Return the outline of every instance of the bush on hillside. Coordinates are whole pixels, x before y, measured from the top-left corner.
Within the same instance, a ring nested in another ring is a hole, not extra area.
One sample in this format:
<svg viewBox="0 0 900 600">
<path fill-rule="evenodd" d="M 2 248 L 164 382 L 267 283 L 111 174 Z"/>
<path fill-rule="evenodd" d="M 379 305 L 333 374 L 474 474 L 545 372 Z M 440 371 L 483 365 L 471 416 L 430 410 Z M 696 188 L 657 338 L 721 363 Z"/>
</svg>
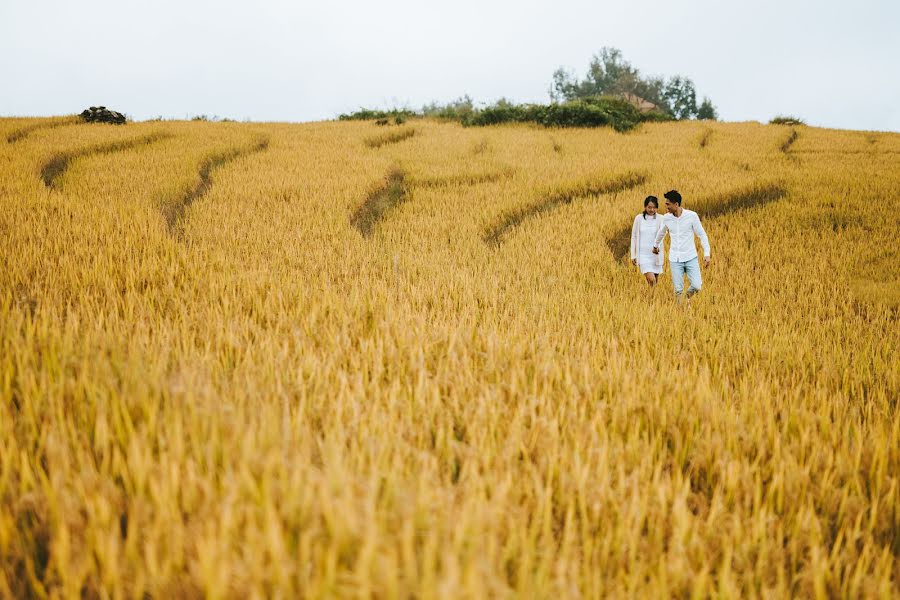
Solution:
<svg viewBox="0 0 900 600">
<path fill-rule="evenodd" d="M 338 115 L 339 120 L 381 120 L 379 119 L 393 120 L 398 124 L 402 123 L 408 118 L 418 116 L 416 112 L 408 109 L 393 109 L 386 111 L 361 108 L 355 112 Z"/>
<path fill-rule="evenodd" d="M 779 115 L 770 120 L 769 124 L 792 125 L 802 125 L 806 123 L 800 118 L 794 116 L 784 115 Z"/>
<path fill-rule="evenodd" d="M 549 127 L 591 127 L 610 126 L 620 132 L 628 131 L 643 122 L 672 120 L 673 116 L 660 112 L 642 113 L 631 103 L 621 98 L 612 96 L 585 97 L 565 102 L 546 105 L 536 104 L 516 104 L 504 99 L 482 109 L 477 108 L 467 95 L 446 105 L 434 103 L 427 105 L 419 112 L 395 109 L 389 111 L 362 109 L 353 113 L 340 115 L 339 120 L 375 120 L 376 124 L 387 125 L 392 121 L 399 124 L 411 117 L 429 117 L 458 122 L 465 126 L 485 126 L 506 123 L 534 123 Z"/>
<path fill-rule="evenodd" d="M 440 104 L 436 102 L 423 106 L 421 113 L 422 116 L 431 117 L 443 120 L 454 121 L 467 125 L 471 124 L 478 112 L 471 97 L 466 95 L 446 104 Z"/>
<path fill-rule="evenodd" d="M 618 131 L 627 131 L 644 121 L 663 121 L 673 119 L 669 115 L 654 112 L 642 113 L 634 106 L 621 98 L 603 96 L 577 99 L 568 102 L 545 105 L 532 104 L 524 105 L 505 104 L 488 107 L 479 112 L 473 120 L 472 125 L 492 125 L 509 122 L 533 122 L 549 127 L 588 127 L 611 126 Z"/>
</svg>

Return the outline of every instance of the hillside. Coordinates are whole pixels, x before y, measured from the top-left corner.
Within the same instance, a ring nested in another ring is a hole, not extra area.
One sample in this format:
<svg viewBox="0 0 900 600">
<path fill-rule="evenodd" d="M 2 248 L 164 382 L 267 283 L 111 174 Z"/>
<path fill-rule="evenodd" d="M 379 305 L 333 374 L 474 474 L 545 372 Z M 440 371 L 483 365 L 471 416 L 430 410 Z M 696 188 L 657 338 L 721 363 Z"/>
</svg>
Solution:
<svg viewBox="0 0 900 600">
<path fill-rule="evenodd" d="M 646 123 L 624 135 L 609 129 L 549 129 L 524 125 L 479 128 L 428 120 L 385 126 L 360 121 L 301 124 L 150 122 L 114 126 L 79 124 L 70 119 L 0 119 L 0 487 L 0 596 L 87 595 L 171 597 L 368 596 L 464 597 L 747 596 L 889 596 L 900 592 L 900 360 L 900 261 L 895 236 L 900 229 L 900 134 L 828 130 L 809 127 L 707 122 Z M 652 291 L 627 259 L 629 229 L 645 198 L 675 188 L 703 218 L 714 260 L 690 308 L 674 304 L 668 272 Z"/>
</svg>

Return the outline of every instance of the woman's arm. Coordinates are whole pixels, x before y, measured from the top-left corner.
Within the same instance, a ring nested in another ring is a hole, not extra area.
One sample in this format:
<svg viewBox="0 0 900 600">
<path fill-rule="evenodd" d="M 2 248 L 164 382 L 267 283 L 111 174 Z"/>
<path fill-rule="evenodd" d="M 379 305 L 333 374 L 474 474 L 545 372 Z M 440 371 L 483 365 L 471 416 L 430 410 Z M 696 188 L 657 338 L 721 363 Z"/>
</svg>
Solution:
<svg viewBox="0 0 900 600">
<path fill-rule="evenodd" d="M 639 247 L 640 221 L 641 214 L 635 217 L 632 228 L 630 253 L 632 261 L 636 260 L 638 255 Z"/>
</svg>

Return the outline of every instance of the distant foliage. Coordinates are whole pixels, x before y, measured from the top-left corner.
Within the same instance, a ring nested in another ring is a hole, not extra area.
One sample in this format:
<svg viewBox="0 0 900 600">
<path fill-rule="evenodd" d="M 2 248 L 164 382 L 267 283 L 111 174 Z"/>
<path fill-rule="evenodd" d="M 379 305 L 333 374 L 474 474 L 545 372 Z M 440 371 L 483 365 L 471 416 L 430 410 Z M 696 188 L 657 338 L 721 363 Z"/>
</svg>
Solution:
<svg viewBox="0 0 900 600">
<path fill-rule="evenodd" d="M 457 99 L 446 104 L 441 104 L 434 102 L 423 107 L 421 113 L 425 116 L 446 120 L 457 121 L 467 125 L 472 123 L 479 111 L 475 106 L 473 99 L 467 95 L 465 95 Z"/>
<path fill-rule="evenodd" d="M 406 109 L 375 110 L 371 109 L 361 108 L 357 111 L 339 115 L 339 120 L 385 120 L 384 124 L 388 124 L 388 122 L 393 121 L 397 124 L 401 124 L 407 119 L 413 117 L 420 116 L 414 111 Z"/>
<path fill-rule="evenodd" d="M 806 123 L 801 119 L 795 116 L 783 115 L 778 115 L 769 121 L 770 124 L 791 125 L 803 125 Z"/>
<path fill-rule="evenodd" d="M 194 116 L 190 118 L 191 121 L 204 122 L 235 122 L 237 120 L 226 117 L 220 117 L 217 115 L 212 115 L 200 114 Z M 157 118 L 152 120 L 160 121 L 164 120 L 162 116 L 158 116 Z"/>
<path fill-rule="evenodd" d="M 554 73 L 550 93 L 552 102 L 548 105 L 534 104 L 517 104 L 504 98 L 484 108 L 477 107 L 471 96 L 465 95 L 445 104 L 434 102 L 423 106 L 421 110 L 399 109 L 382 110 L 361 108 L 357 111 L 339 116 L 339 120 L 372 120 L 379 125 L 401 124 L 409 118 L 426 117 L 458 122 L 466 126 L 480 126 L 514 122 L 531 122 L 550 127 L 589 127 L 610 126 L 621 132 L 632 129 L 641 122 L 692 119 L 718 119 L 717 111 L 707 96 L 698 107 L 696 89 L 692 80 L 684 76 L 664 77 L 646 77 L 623 58 L 620 50 L 605 46 L 592 60 L 585 78 L 580 80 L 573 73 L 560 68 Z"/>
<path fill-rule="evenodd" d="M 697 118 L 716 119 L 716 111 L 709 99 L 704 99 L 704 103 L 698 106 L 696 89 L 692 80 L 681 75 L 668 78 L 642 76 L 639 70 L 624 59 L 620 50 L 610 47 L 605 47 L 591 59 L 586 76 L 580 81 L 574 73 L 561 68 L 554 72 L 550 92 L 551 98 L 556 101 L 570 101 L 583 98 L 609 95 L 616 96 L 633 95 L 656 105 L 659 110 L 679 120 Z"/>
<path fill-rule="evenodd" d="M 479 112 L 473 121 L 472 125 L 491 125 L 509 122 L 531 122 L 550 127 L 587 127 L 610 126 L 620 132 L 630 130 L 640 123 L 646 121 L 671 120 L 668 115 L 656 112 L 642 114 L 634 105 L 620 98 L 605 96 L 607 97 L 588 97 L 566 102 L 546 105 L 530 104 L 525 105 L 499 104 L 486 108 Z"/>
<path fill-rule="evenodd" d="M 718 120 L 718 113 L 708 97 L 704 97 L 703 101 L 698 108 L 696 118 L 699 120 Z"/>
<path fill-rule="evenodd" d="M 587 97 L 561 103 L 541 104 L 517 104 L 502 98 L 492 105 L 482 108 L 477 107 L 468 95 L 446 104 L 433 103 L 425 106 L 418 112 L 396 109 L 387 111 L 364 109 L 348 115 L 340 115 L 340 120 L 374 120 L 377 125 L 399 124 L 410 118 L 428 117 L 458 122 L 465 126 L 485 126 L 506 123 L 529 122 L 551 127 L 592 127 L 609 126 L 621 132 L 628 131 L 642 122 L 673 120 L 667 113 L 655 111 L 643 113 L 632 104 L 620 97 L 609 96 Z"/>
</svg>

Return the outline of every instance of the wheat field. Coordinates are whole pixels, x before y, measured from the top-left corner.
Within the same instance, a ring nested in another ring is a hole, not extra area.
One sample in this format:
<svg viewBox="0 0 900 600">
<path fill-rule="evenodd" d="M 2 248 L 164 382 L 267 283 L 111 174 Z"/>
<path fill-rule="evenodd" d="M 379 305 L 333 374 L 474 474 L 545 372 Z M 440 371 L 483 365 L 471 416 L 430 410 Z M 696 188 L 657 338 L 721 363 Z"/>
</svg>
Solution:
<svg viewBox="0 0 900 600">
<path fill-rule="evenodd" d="M 382 128 L 370 122 L 274 123 L 143 122 L 117 127 L 57 119 L 0 118 L 0 596 L 52 598 L 319 598 L 896 597 L 900 592 L 900 250 L 900 135 L 746 123 L 687 122 L 646 124 L 631 132 L 517 126 L 470 128 L 425 119 Z M 645 197 L 675 188 L 702 218 L 713 249 L 702 292 L 687 306 L 675 304 L 668 272 L 651 290 L 626 255 L 631 223 Z"/>
</svg>

